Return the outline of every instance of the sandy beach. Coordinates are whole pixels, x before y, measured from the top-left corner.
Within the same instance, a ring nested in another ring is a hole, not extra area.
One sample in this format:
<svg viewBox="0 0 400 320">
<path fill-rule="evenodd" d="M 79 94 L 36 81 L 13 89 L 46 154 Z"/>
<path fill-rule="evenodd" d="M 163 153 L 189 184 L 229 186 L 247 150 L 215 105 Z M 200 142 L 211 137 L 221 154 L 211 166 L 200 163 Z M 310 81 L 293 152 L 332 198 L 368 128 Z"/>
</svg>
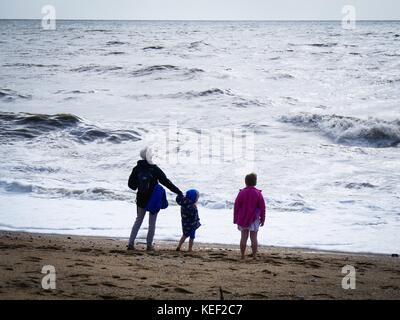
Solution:
<svg viewBox="0 0 400 320">
<path fill-rule="evenodd" d="M 237 246 L 205 244 L 196 244 L 195 253 L 175 252 L 175 243 L 156 243 L 156 252 L 146 252 L 144 244 L 139 244 L 135 252 L 126 252 L 126 240 L 108 238 L 36 234 L 0 231 L 0 299 L 222 299 L 400 299 L 400 277 L 399 258 L 390 255 L 349 254 L 329 252 L 320 252 L 304 249 L 294 249 L 270 247 L 261 247 L 258 259 L 254 262 L 250 257 L 244 261 L 240 260 Z M 342 290 L 342 268 L 345 264 L 356 267 L 356 290 Z M 41 271 L 44 265 L 53 265 L 56 271 L 56 290 L 43 290 L 41 284 L 43 275 Z"/>
</svg>

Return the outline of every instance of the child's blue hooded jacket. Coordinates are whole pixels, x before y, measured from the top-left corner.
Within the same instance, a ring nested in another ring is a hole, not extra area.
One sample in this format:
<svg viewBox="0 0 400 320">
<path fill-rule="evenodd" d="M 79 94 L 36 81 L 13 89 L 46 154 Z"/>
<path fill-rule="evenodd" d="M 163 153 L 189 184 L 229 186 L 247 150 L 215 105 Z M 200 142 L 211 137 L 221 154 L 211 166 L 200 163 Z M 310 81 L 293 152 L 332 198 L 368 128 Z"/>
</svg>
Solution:
<svg viewBox="0 0 400 320">
<path fill-rule="evenodd" d="M 201 226 L 197 208 L 196 203 L 195 205 L 198 195 L 198 190 L 190 190 L 186 192 L 186 196 L 180 195 L 177 196 L 176 201 L 181 207 L 182 228 L 184 236 L 188 237 L 192 231 L 197 229 Z"/>
</svg>

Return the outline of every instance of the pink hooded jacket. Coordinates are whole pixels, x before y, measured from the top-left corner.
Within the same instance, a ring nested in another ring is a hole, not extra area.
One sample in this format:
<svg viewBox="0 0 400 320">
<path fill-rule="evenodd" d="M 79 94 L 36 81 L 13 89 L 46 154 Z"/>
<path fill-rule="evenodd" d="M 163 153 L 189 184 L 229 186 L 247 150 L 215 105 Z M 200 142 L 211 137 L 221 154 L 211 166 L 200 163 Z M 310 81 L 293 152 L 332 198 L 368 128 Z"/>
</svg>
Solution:
<svg viewBox="0 0 400 320">
<path fill-rule="evenodd" d="M 261 190 L 259 190 L 254 187 L 246 187 L 240 191 L 235 201 L 234 208 L 234 223 L 244 228 L 248 227 L 255 221 L 257 217 L 257 213 L 259 212 L 260 223 L 264 223 L 265 219 L 265 202 L 261 192 Z"/>
</svg>

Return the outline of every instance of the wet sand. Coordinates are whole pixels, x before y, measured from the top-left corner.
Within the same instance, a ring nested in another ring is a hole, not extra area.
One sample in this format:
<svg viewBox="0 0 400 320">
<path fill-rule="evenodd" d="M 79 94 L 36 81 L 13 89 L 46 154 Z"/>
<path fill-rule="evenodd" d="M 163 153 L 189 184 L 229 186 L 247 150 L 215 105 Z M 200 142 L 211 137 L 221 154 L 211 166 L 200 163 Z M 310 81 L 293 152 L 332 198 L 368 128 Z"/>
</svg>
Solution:
<svg viewBox="0 0 400 320">
<path fill-rule="evenodd" d="M 136 251 L 126 252 L 126 240 L 108 238 L 36 234 L 0 231 L 0 299 L 222 299 L 365 299 L 400 299 L 400 258 L 389 255 L 355 254 L 316 251 L 304 249 L 269 247 L 261 247 L 257 261 L 249 257 L 241 262 L 237 246 L 206 244 L 195 244 L 195 251 L 191 253 L 175 251 L 176 243 L 168 242 L 156 243 L 156 252 L 145 252 L 145 244 L 139 244 Z M 356 290 L 343 290 L 342 285 L 342 267 L 350 264 L 356 268 Z M 44 265 L 53 265 L 56 271 L 56 290 L 43 290 L 41 283 L 44 276 L 41 272 Z"/>
</svg>

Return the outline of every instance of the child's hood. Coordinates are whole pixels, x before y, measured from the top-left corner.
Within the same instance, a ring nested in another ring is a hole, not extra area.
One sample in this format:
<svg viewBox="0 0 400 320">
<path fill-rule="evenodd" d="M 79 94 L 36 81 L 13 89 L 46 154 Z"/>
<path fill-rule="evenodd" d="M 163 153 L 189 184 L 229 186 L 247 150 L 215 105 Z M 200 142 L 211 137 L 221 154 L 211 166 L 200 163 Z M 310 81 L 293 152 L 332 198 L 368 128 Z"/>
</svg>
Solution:
<svg viewBox="0 0 400 320">
<path fill-rule="evenodd" d="M 185 197 L 194 203 L 197 201 L 199 194 L 199 192 L 195 189 L 191 189 L 187 191 Z"/>
</svg>

